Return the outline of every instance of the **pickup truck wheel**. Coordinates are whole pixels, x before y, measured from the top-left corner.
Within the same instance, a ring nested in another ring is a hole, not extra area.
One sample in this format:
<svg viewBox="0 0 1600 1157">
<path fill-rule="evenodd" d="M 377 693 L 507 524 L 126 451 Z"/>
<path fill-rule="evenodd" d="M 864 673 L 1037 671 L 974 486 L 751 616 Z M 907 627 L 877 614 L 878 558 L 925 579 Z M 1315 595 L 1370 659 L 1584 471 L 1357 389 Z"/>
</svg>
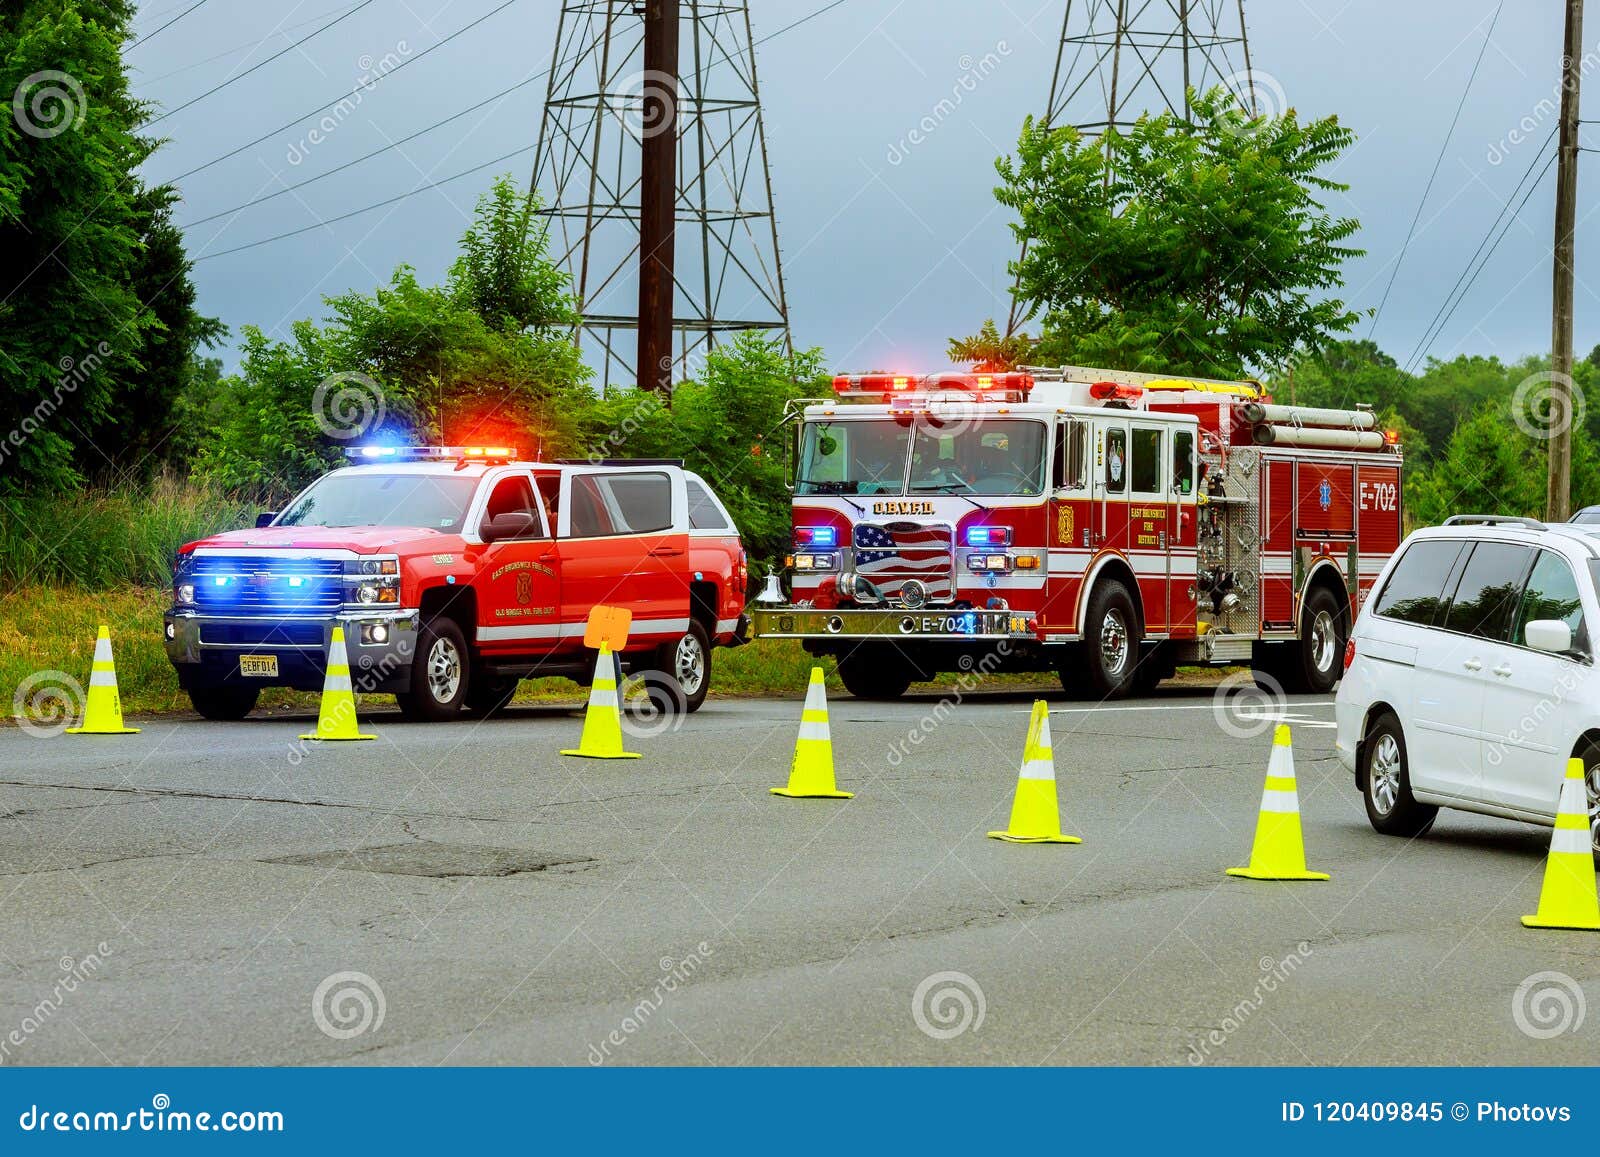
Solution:
<svg viewBox="0 0 1600 1157">
<path fill-rule="evenodd" d="M 498 714 L 512 701 L 518 688 L 519 680 L 511 677 L 492 678 L 479 673 L 471 679 L 465 699 L 465 706 L 477 716 L 486 718 Z"/>
<path fill-rule="evenodd" d="M 704 704 L 710 686 L 712 650 L 706 630 L 698 620 L 691 620 L 688 632 L 675 642 L 664 644 L 658 650 L 657 667 L 668 676 L 678 693 L 651 694 L 661 709 L 669 713 L 679 711 L 692 714 Z"/>
<path fill-rule="evenodd" d="M 890 646 L 863 646 L 839 657 L 837 667 L 840 678 L 851 695 L 860 699 L 885 701 L 898 699 L 905 694 L 913 680 L 912 665 Z"/>
<path fill-rule="evenodd" d="M 1138 664 L 1141 631 L 1133 599 L 1124 584 L 1115 578 L 1097 584 L 1089 599 L 1084 626 L 1083 651 L 1089 683 L 1101 699 L 1121 698 L 1133 690 L 1135 670 Z"/>
<path fill-rule="evenodd" d="M 467 698 L 469 679 L 466 642 L 459 626 L 449 618 L 435 618 L 424 623 L 420 628 L 412 666 L 410 692 L 395 695 L 404 718 L 413 721 L 448 721 L 458 716 Z"/>
<path fill-rule="evenodd" d="M 213 687 L 192 689 L 187 692 L 195 711 L 209 721 L 237 721 L 245 718 L 256 705 L 259 694 L 259 687 Z"/>
</svg>

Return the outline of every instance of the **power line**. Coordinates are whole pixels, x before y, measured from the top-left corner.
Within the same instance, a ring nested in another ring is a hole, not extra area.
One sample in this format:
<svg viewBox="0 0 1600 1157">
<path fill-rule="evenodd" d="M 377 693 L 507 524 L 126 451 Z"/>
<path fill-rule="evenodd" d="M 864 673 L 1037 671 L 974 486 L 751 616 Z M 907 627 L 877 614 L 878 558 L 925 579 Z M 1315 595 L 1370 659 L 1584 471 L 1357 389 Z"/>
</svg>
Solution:
<svg viewBox="0 0 1600 1157">
<path fill-rule="evenodd" d="M 203 5 L 207 0 L 196 0 L 196 2 L 149 33 L 130 44 L 126 51 L 130 51 L 158 35 L 163 31 Z"/>
<path fill-rule="evenodd" d="M 1421 362 L 1431 344 L 1442 332 L 1468 295 L 1472 287 L 1494 254 L 1527 203 L 1555 161 L 1556 157 L 1553 153 L 1546 161 L 1544 168 L 1540 171 L 1538 176 L 1529 187 L 1516 209 L 1505 222 L 1504 226 L 1477 266 L 1461 291 L 1455 298 L 1454 303 L 1449 305 L 1448 312 L 1444 312 L 1442 319 L 1436 314 L 1437 327 L 1431 323 L 1423 338 L 1404 369 L 1410 374 Z M 1458 279 L 1457 285 L 1461 285 L 1461 279 Z M 1493 232 L 1494 224 L 1489 230 Z M 1464 270 L 1463 278 L 1467 277 Z M 1445 308 L 1441 306 L 1441 313 Z M 1484 242 L 1488 241 L 1487 235 Z M 1480 244 L 1480 252 L 1483 244 Z M 1452 290 L 1452 295 L 1456 291 Z"/>
<path fill-rule="evenodd" d="M 1370 340 L 1392 290 L 1427 201 L 1482 63 L 1504 5 L 1504 0 L 1500 0 L 1490 21 L 1488 29 L 1429 177 L 1379 304 L 1374 313 L 1368 333 Z"/>
<path fill-rule="evenodd" d="M 224 161 L 270 139 L 276 135 L 348 98 L 349 92 L 342 92 L 336 97 L 248 142 L 162 183 L 175 183 Z M 432 45 L 398 63 L 394 68 L 372 79 L 368 89 L 407 66 L 419 60 L 512 5 L 517 0 L 507 0 L 503 3 Z M 362 0 L 362 7 L 371 0 Z"/>
<path fill-rule="evenodd" d="M 192 260 L 196 263 L 241 252 L 318 229 L 398 202 L 418 193 L 428 191 L 501 163 L 515 156 L 532 151 L 535 146 L 527 145 L 437 181 L 428 181 L 408 191 L 364 207 L 290 231 L 213 253 L 202 254 Z"/>
<path fill-rule="evenodd" d="M 470 106 L 370 152 L 327 171 L 260 197 L 254 198 L 230 209 L 218 212 L 185 224 L 181 228 L 189 229 L 223 217 L 229 216 L 282 195 L 299 189 L 392 150 L 499 99 L 548 75 L 549 70 L 545 69 L 489 96 Z M 766 43 L 827 13 L 849 1 L 847 0 L 831 0 L 833 1 L 786 26 L 757 39 L 752 47 Z M 306 118 L 300 117 L 254 141 L 240 147 L 232 152 L 172 179 L 173 183 L 217 163 L 266 139 Z M 418 55 L 407 60 L 386 75 L 390 75 L 404 65 L 412 60 L 418 59 L 428 51 L 441 46 L 502 9 L 498 8 L 457 31 Z M 248 248 L 281 238 L 274 237 L 251 243 L 238 248 Z M 208 255 L 196 260 L 202 260 L 238 251 L 237 248 Z M 316 227 L 311 226 L 279 236 L 289 237 Z M 467 174 L 458 174 L 444 180 L 453 180 Z M 400 198 L 392 198 L 379 204 L 389 204 Z M 343 216 L 353 216 L 366 210 L 355 211 Z M 310 116 L 328 106 L 324 105 L 306 116 Z M 415 192 L 426 191 L 426 186 L 412 191 Z M 501 8 L 508 6 L 513 0 L 509 0 Z M 403 197 L 413 195 L 409 193 L 400 195 Z M 468 172 L 478 171 L 474 169 Z"/>
<path fill-rule="evenodd" d="M 147 128 L 207 98 L 289 53 L 369 5 L 374 0 L 361 0 L 353 8 L 290 44 L 278 52 L 235 74 L 195 97 L 145 122 L 141 127 Z"/>
<path fill-rule="evenodd" d="M 142 84 L 148 85 L 157 83 L 226 57 L 245 49 L 255 48 L 277 37 L 314 23 L 338 12 L 344 11 L 351 4 L 342 4 L 293 24 L 282 26 L 266 36 L 238 44 L 214 54 L 159 75 L 140 78 Z"/>
</svg>

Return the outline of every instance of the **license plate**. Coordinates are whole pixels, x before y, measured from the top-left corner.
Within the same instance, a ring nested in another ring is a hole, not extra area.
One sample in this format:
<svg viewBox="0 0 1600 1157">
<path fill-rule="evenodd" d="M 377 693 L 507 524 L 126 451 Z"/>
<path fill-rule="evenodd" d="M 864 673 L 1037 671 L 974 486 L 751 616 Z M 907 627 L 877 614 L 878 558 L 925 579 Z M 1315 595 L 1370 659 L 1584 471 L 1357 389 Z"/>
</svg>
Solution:
<svg viewBox="0 0 1600 1157">
<path fill-rule="evenodd" d="M 278 674 L 278 658 L 274 655 L 260 656 L 246 655 L 239 658 L 240 675 L 250 677 L 263 677 L 276 678 Z"/>
</svg>

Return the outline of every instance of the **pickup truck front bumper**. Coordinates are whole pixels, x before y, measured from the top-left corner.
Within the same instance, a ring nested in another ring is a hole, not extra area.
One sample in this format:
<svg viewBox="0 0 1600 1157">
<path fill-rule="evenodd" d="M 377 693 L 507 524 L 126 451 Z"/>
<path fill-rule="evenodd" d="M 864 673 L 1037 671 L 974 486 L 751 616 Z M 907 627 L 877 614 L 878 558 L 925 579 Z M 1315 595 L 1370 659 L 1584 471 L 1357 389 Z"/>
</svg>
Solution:
<svg viewBox="0 0 1600 1157">
<path fill-rule="evenodd" d="M 914 639 L 924 641 L 969 642 L 975 640 L 1002 640 L 1037 641 L 1036 620 L 1032 614 L 1006 610 L 989 610 L 874 608 L 828 609 L 779 607 L 754 610 L 754 626 L 756 638 L 833 639 Z"/>
<path fill-rule="evenodd" d="M 175 608 L 165 614 L 165 647 L 184 690 L 232 686 L 285 686 L 314 692 L 322 687 L 334 625 L 343 627 L 353 684 L 358 691 L 378 693 L 408 692 L 419 619 L 417 610 L 348 609 L 333 615 L 256 617 L 215 615 Z M 273 658 L 277 675 L 243 675 L 241 657 Z"/>
</svg>

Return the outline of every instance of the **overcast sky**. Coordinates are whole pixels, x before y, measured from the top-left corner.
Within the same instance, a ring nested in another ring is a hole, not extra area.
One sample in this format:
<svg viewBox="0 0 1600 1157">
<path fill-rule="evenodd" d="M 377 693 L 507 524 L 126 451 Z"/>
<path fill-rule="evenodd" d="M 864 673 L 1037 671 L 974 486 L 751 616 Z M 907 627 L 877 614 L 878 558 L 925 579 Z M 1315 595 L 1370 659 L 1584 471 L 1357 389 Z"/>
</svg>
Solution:
<svg viewBox="0 0 1600 1157">
<path fill-rule="evenodd" d="M 1006 217 L 993 201 L 994 157 L 1014 143 L 1022 118 L 1045 104 L 1066 0 L 849 0 L 758 49 L 791 324 L 797 344 L 822 346 L 835 368 L 938 368 L 946 340 L 1006 311 L 1006 263 L 1013 253 Z M 1493 0 L 1247 0 L 1252 59 L 1262 85 L 1306 116 L 1337 114 L 1360 138 L 1334 174 L 1352 188 L 1331 207 L 1360 219 L 1366 256 L 1348 266 L 1346 300 L 1361 311 L 1378 306 L 1498 4 Z M 146 166 L 152 180 L 173 179 L 351 88 L 378 60 L 411 56 L 499 6 L 504 0 L 375 0 L 281 59 L 265 60 L 358 0 L 210 0 L 128 53 L 137 94 L 170 110 L 250 67 L 261 67 L 153 127 L 170 140 Z M 1435 314 L 1530 164 L 1541 171 L 1562 42 L 1560 0 L 1509 0 L 1500 17 L 1373 337 L 1403 364 L 1411 360 Z M 558 0 L 519 1 L 363 94 L 359 108 L 320 144 L 303 148 L 309 121 L 181 180 L 180 225 L 199 220 L 348 162 L 549 67 Z M 479 174 L 289 238 L 197 263 L 198 306 L 234 328 L 249 322 L 280 336 L 295 319 L 323 316 L 322 296 L 374 287 L 405 261 L 427 282 L 442 276 L 477 195 L 497 169 L 529 180 L 531 150 Z M 534 143 L 545 86 L 536 80 L 483 110 L 307 187 L 188 231 L 194 258 L 329 220 Z M 1553 171 L 1546 174 L 1461 306 L 1427 350 L 1444 359 L 1464 351 L 1513 357 L 1548 350 Z M 1600 173 L 1585 154 L 1579 197 L 1577 344 L 1580 355 L 1600 340 L 1597 196 Z M 890 156 L 981 59 L 1000 60 L 904 159 Z M 826 0 L 751 0 L 757 38 L 823 7 Z M 150 0 L 135 26 L 146 35 L 190 6 L 193 0 Z M 1600 19 L 1594 20 L 1585 45 L 1600 57 Z M 1591 108 L 1600 100 L 1600 69 L 1590 78 Z M 1509 143 L 1523 118 L 1528 141 Z"/>
</svg>

